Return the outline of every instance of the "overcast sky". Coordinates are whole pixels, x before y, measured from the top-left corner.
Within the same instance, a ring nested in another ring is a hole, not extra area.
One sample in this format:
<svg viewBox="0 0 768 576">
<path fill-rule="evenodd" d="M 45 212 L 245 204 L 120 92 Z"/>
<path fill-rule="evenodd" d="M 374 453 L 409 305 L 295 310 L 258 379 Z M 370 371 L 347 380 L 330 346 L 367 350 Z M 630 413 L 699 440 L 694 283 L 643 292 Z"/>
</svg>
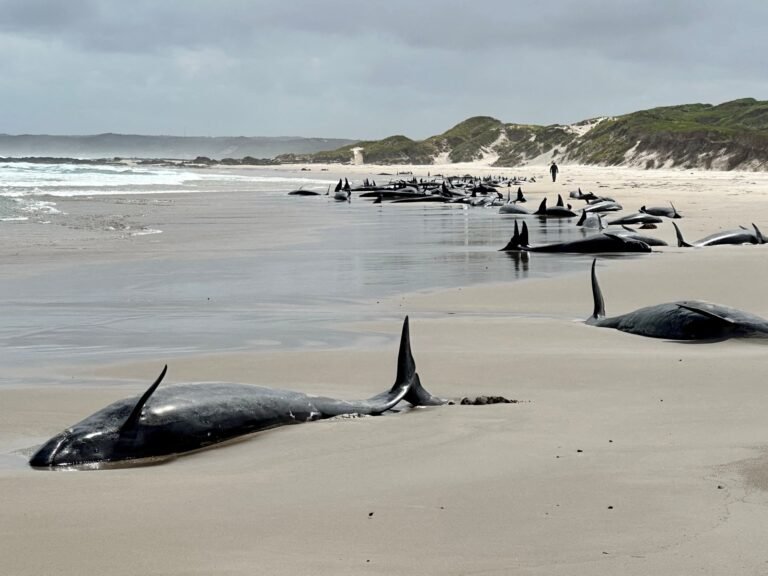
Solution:
<svg viewBox="0 0 768 576">
<path fill-rule="evenodd" d="M 768 75 L 766 71 L 768 0 L 329 0 L 0 0 L 0 133 L 89 134 L 107 132 L 143 134 L 346 137 L 366 139 L 401 134 L 420 139 L 441 132 L 472 115 L 489 115 L 506 122 L 546 124 L 569 123 L 596 116 L 619 114 L 656 106 L 695 102 L 717 103 L 741 97 L 768 99 Z"/>
</svg>

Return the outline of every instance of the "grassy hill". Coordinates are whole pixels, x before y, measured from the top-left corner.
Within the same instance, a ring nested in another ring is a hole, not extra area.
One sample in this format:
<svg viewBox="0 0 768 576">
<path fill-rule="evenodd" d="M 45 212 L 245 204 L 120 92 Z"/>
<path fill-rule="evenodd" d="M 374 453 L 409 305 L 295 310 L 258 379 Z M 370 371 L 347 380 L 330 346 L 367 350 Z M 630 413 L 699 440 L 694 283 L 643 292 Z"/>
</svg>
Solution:
<svg viewBox="0 0 768 576">
<path fill-rule="evenodd" d="M 468 162 L 484 158 L 493 159 L 496 166 L 518 167 L 533 160 L 546 161 L 550 158 L 557 158 L 561 161 L 603 165 L 631 165 L 649 168 L 666 167 L 689 167 L 729 169 L 765 169 L 768 165 L 768 102 L 747 98 L 716 105 L 706 104 L 691 104 L 654 108 L 611 118 L 585 120 L 573 125 L 554 125 L 546 126 L 506 123 L 492 117 L 480 116 L 467 119 L 441 134 L 417 142 L 401 135 L 377 141 L 360 142 L 330 151 L 307 154 L 278 156 L 277 161 L 322 162 L 349 162 L 352 156 L 351 149 L 356 146 L 363 147 L 366 163 L 395 164 L 431 164 L 436 160 L 452 162 Z"/>
<path fill-rule="evenodd" d="M 719 168 L 756 167 L 768 161 L 768 103 L 748 98 L 716 105 L 694 104 L 656 108 L 637 112 L 604 121 L 570 146 L 566 155 L 568 159 L 585 163 L 615 165 L 641 161 L 646 156 L 646 167 L 669 166 Z"/>
</svg>

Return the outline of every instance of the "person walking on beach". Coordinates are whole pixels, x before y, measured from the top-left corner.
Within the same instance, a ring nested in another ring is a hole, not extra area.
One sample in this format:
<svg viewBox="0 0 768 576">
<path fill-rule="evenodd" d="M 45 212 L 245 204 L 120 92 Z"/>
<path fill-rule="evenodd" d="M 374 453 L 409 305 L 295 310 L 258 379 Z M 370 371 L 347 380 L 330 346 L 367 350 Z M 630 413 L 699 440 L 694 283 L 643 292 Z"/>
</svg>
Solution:
<svg viewBox="0 0 768 576">
<path fill-rule="evenodd" d="M 552 182 L 555 182 L 556 180 L 559 169 L 557 165 L 554 160 L 552 162 L 549 170 L 551 174 L 552 178 Z"/>
</svg>

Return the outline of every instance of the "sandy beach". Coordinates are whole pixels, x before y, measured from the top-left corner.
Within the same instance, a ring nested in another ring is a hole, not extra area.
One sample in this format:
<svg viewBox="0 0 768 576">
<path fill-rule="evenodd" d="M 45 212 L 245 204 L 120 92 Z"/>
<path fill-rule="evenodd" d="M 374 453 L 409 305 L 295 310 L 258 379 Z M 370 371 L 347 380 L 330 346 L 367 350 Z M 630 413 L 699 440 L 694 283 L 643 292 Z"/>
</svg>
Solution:
<svg viewBox="0 0 768 576">
<path fill-rule="evenodd" d="M 13 363 L 0 384 L 0 573 L 9 575 L 376 574 L 593 575 L 768 574 L 768 392 L 768 347 L 759 340 L 693 344 L 651 339 L 583 324 L 592 311 L 588 257 L 579 257 L 584 269 L 550 277 L 401 293 L 373 301 L 378 314 L 359 322 L 345 316 L 342 329 L 361 335 L 356 345 L 266 350 L 238 342 L 206 352 L 87 362 L 50 361 L 41 353 L 25 366 Z M 168 362 L 167 384 L 215 380 L 267 385 L 344 398 L 365 398 L 389 388 L 394 376 L 400 321 L 410 315 L 413 352 L 424 387 L 443 398 L 499 394 L 519 401 L 511 404 L 420 408 L 382 417 L 333 420 L 277 429 L 159 466 L 88 472 L 37 472 L 25 464 L 33 447 L 112 401 L 142 392 Z M 254 205 L 242 191 L 192 194 L 56 199 L 69 224 L 0 225 L 1 279 L 24 286 L 41 275 L 84 275 L 95 264 L 174 261 L 246 254 L 322 238 L 323 226 L 301 211 L 260 213 L 257 226 L 244 217 Z M 532 204 L 577 189 L 613 196 L 630 212 L 672 201 L 685 218 L 677 221 L 688 240 L 754 222 L 768 233 L 768 174 L 563 166 L 557 183 L 547 180 L 545 164 L 512 170 L 473 165 L 402 167 L 348 166 L 276 167 L 285 174 L 359 178 L 411 170 L 416 177 L 456 174 L 537 176 L 537 183 L 523 187 Z M 765 246 L 729 246 L 695 249 L 678 248 L 670 222 L 650 232 L 671 244 L 643 257 L 599 259 L 598 271 L 609 315 L 678 299 L 700 299 L 733 306 L 768 318 L 768 253 Z M 197 302 L 180 300 L 178 313 L 192 315 Z M 131 235 L 130 230 L 156 230 L 159 234 Z M 258 169 L 237 168 L 230 172 L 247 175 Z"/>
</svg>

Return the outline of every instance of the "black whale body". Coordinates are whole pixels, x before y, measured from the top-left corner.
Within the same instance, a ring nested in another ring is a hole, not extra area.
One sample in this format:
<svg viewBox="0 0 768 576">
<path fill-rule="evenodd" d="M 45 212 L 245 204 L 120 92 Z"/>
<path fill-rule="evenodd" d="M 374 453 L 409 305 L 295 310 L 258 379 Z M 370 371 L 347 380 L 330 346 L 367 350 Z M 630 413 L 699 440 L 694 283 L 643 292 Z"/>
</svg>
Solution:
<svg viewBox="0 0 768 576">
<path fill-rule="evenodd" d="M 37 468 L 101 468 L 116 463 L 134 464 L 153 459 L 159 460 L 207 447 L 252 433 L 284 425 L 306 422 L 347 414 L 375 415 L 387 411 L 403 400 L 415 405 L 438 405 L 446 402 L 432 396 L 421 386 L 410 348 L 408 321 L 406 316 L 401 338 L 396 381 L 390 390 L 366 400 L 348 401 L 284 390 L 234 383 L 204 383 L 176 385 L 157 389 L 165 374 L 165 369 L 140 399 L 130 398 L 115 402 L 65 430 L 40 447 L 30 460 L 30 466 Z"/>
<path fill-rule="evenodd" d="M 594 307 L 593 314 L 585 323 L 601 327 L 612 328 L 629 333 L 649 337 L 673 340 L 721 340 L 731 338 L 768 338 L 768 320 L 747 312 L 730 307 L 698 300 L 688 300 L 664 303 L 646 307 L 615 317 L 606 317 L 603 298 L 597 279 L 595 270 L 596 260 L 593 260 L 591 273 Z"/>
<path fill-rule="evenodd" d="M 678 243 L 678 247 L 703 247 L 719 245 L 761 244 L 765 244 L 766 240 L 756 225 L 752 224 L 754 231 L 744 228 L 740 228 L 733 230 L 728 230 L 717 232 L 692 243 L 686 242 L 677 224 L 673 222 L 673 226 L 675 230 Z"/>
<path fill-rule="evenodd" d="M 576 217 L 576 213 L 572 211 L 569 207 L 559 204 L 553 207 L 547 207 L 547 201 L 545 197 L 540 204 L 537 210 L 533 214 L 541 217 L 550 218 L 571 218 Z"/>
<path fill-rule="evenodd" d="M 506 246 L 499 250 L 507 252 L 517 251 L 549 253 L 577 253 L 584 254 L 634 252 L 648 253 L 652 251 L 648 244 L 631 238 L 617 235 L 602 233 L 595 234 L 584 238 L 572 241 L 535 246 L 530 246 L 527 225 L 524 221 L 522 225 L 522 232 L 520 232 L 515 220 L 514 232 L 512 237 Z"/>
</svg>

